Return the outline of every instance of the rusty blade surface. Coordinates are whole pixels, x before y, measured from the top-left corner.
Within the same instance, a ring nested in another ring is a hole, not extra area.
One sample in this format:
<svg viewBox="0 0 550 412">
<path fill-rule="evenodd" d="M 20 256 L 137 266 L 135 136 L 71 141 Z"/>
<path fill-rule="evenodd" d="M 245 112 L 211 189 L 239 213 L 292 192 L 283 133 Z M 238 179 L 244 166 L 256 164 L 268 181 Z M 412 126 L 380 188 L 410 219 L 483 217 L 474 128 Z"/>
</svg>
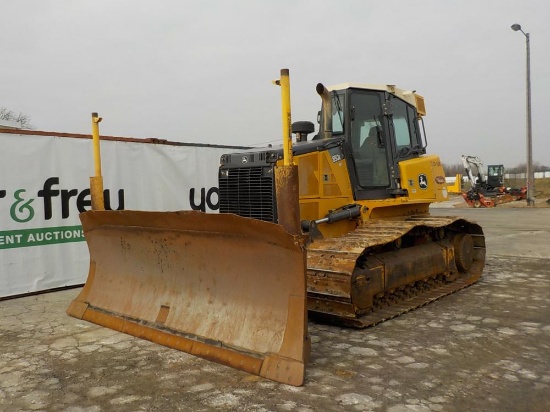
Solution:
<svg viewBox="0 0 550 412">
<path fill-rule="evenodd" d="M 293 385 L 302 385 L 309 342 L 307 332 L 305 269 L 305 251 L 298 240 L 279 225 L 231 215 L 219 215 L 191 212 L 94 211 L 82 214 L 81 218 L 90 253 L 90 272 L 84 288 L 68 309 L 70 315 L 274 380 Z"/>
</svg>

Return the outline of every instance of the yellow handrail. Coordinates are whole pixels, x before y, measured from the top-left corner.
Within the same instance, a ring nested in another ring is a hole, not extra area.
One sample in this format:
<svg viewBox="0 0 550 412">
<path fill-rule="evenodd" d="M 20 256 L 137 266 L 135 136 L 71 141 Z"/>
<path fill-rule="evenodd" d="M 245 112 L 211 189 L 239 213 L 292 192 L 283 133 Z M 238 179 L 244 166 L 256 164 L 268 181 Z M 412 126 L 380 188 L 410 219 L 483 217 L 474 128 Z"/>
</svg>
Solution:
<svg viewBox="0 0 550 412">
<path fill-rule="evenodd" d="M 290 90 L 289 69 L 281 69 L 280 74 L 281 75 L 280 79 L 273 82 L 281 87 L 282 107 L 283 153 L 283 161 L 285 166 L 289 166 L 293 164 L 292 136 L 291 135 L 291 107 Z"/>
<path fill-rule="evenodd" d="M 101 167 L 100 144 L 99 129 L 99 124 L 102 119 L 95 111 L 92 115 L 92 129 L 93 149 L 94 167 L 95 175 L 90 178 L 90 187 L 92 210 L 104 210 L 103 180 L 102 176 Z"/>
</svg>

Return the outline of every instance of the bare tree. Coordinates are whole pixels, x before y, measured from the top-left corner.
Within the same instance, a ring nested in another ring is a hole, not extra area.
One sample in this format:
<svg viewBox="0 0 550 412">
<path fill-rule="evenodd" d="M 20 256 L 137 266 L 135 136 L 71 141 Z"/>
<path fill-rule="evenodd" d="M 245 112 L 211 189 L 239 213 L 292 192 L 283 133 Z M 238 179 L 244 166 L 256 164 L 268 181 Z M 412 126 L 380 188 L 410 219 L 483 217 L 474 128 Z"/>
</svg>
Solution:
<svg viewBox="0 0 550 412">
<path fill-rule="evenodd" d="M 34 129 L 30 123 L 31 120 L 29 116 L 20 112 L 17 113 L 4 107 L 0 107 L 0 121 L 3 120 L 8 121 L 15 122 L 19 124 L 21 129 L 30 129 L 28 130 Z"/>
<path fill-rule="evenodd" d="M 534 162 L 533 166 L 534 172 L 543 172 L 550 171 L 550 167 L 542 164 L 538 162 Z"/>
<path fill-rule="evenodd" d="M 509 173 L 515 174 L 524 173 L 526 172 L 526 163 L 522 163 L 512 168 L 506 168 L 506 172 Z M 542 164 L 539 162 L 534 162 L 533 165 L 533 172 L 541 172 L 550 171 L 550 167 Z"/>
<path fill-rule="evenodd" d="M 453 177 L 457 174 L 463 174 L 465 173 L 463 164 L 459 163 L 461 164 L 456 163 L 458 164 L 443 164 L 443 167 L 445 171 L 446 176 L 449 177 Z"/>
</svg>

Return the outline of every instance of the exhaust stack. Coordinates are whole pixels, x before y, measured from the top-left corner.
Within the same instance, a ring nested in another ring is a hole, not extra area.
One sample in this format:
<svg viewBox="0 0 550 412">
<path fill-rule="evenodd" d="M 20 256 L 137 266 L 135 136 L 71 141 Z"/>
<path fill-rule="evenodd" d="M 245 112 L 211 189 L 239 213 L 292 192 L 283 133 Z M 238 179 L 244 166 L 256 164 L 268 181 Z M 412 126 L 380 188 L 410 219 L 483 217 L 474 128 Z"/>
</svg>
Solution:
<svg viewBox="0 0 550 412">
<path fill-rule="evenodd" d="M 323 104 L 322 116 L 323 132 L 323 139 L 327 139 L 332 137 L 332 99 L 330 93 L 326 87 L 322 83 L 318 83 L 316 87 L 316 91 L 320 96 L 322 100 Z"/>
</svg>

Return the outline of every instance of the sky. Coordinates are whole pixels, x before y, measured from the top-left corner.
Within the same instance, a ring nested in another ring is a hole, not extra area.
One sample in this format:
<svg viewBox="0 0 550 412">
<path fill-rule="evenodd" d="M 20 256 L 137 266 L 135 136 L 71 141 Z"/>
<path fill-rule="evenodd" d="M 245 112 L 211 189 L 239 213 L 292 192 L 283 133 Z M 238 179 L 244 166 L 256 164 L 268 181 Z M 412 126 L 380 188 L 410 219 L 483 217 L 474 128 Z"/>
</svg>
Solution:
<svg viewBox="0 0 550 412">
<path fill-rule="evenodd" d="M 518 22 L 531 37 L 531 66 L 533 161 L 550 166 L 550 123 L 544 120 L 550 111 L 550 2 L 546 0 L 292 0 L 201 0 L 194 1 L 86 0 L 0 0 L 3 17 L 0 32 L 2 42 L 0 72 L 0 106 L 28 115 L 35 130 L 91 134 L 90 118 L 92 111 L 101 114 L 101 134 L 130 137 L 153 137 L 180 142 L 238 145 L 278 143 L 282 140 L 280 90 L 270 82 L 278 78 L 281 67 L 290 69 L 292 120 L 316 120 L 321 101 L 314 88 L 318 81 L 328 85 L 346 82 L 393 84 L 425 96 L 427 113 L 425 120 L 429 153 L 438 154 L 445 164 L 459 164 L 461 155 L 476 155 L 486 164 L 503 164 L 509 168 L 526 162 L 526 37 L 509 26 Z"/>
</svg>

